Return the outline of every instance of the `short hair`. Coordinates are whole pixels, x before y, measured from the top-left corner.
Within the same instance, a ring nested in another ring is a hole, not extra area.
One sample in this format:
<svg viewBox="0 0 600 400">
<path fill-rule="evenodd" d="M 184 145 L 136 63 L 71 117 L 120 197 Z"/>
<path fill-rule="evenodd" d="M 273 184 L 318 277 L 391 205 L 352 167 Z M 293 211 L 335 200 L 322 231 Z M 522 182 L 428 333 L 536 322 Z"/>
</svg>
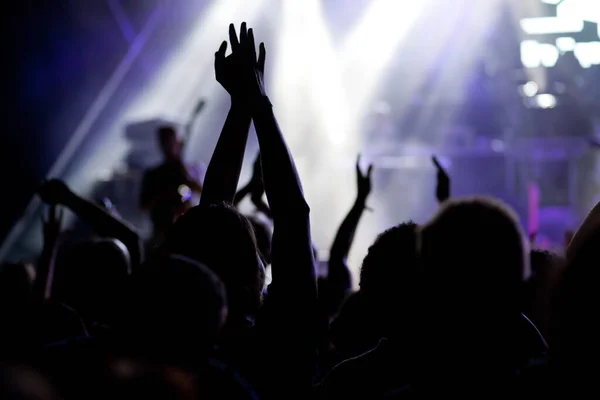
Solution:
<svg viewBox="0 0 600 400">
<path fill-rule="evenodd" d="M 130 258 L 128 250 L 120 241 L 113 239 L 100 239 L 81 242 L 66 250 L 58 265 L 57 296 L 63 301 L 77 310 L 85 320 L 109 324 L 114 323 L 122 306 L 122 297 L 125 292 L 131 270 Z"/>
<path fill-rule="evenodd" d="M 416 245 L 416 231 L 417 225 L 412 221 L 407 221 L 391 228 L 378 235 L 374 242 L 369 248 L 367 254 L 363 260 L 360 272 L 360 290 L 367 295 L 373 293 L 384 293 L 408 282 L 407 277 L 415 277 L 417 268 Z"/>
<path fill-rule="evenodd" d="M 158 254 L 151 260 L 142 266 L 139 272 L 132 276 L 130 295 L 130 307 L 125 324 L 130 332 L 148 338 L 151 346 L 154 341 L 155 345 L 165 349 L 180 348 L 171 341 L 180 341 L 182 346 L 195 346 L 193 342 L 204 348 L 212 345 L 224 322 L 227 310 L 226 293 L 223 283 L 208 267 L 181 255 Z"/>
<path fill-rule="evenodd" d="M 249 220 L 230 204 L 223 204 L 193 207 L 177 220 L 170 229 L 164 242 L 159 250 L 167 253 L 183 255 L 207 266 L 224 282 L 227 291 L 230 314 L 241 314 L 246 315 L 256 313 L 261 304 L 265 278 L 264 267 L 257 246 L 253 228 Z"/>
<path fill-rule="evenodd" d="M 428 224 L 422 227 L 419 234 L 418 244 L 423 265 L 422 277 L 426 290 L 426 296 L 437 299 L 438 305 L 445 304 L 455 309 L 457 303 L 461 305 L 493 307 L 504 310 L 519 308 L 523 283 L 530 275 L 528 246 L 516 215 L 508 206 L 498 200 L 482 197 L 452 199 L 446 202 Z"/>
</svg>

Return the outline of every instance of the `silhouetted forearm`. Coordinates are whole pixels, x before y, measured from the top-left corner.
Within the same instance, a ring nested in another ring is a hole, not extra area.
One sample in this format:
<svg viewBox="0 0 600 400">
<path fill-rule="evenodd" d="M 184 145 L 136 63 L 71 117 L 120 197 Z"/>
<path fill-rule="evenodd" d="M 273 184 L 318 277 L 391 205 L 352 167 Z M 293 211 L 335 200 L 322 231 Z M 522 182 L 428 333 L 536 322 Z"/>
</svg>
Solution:
<svg viewBox="0 0 600 400">
<path fill-rule="evenodd" d="M 134 271 L 143 261 L 143 246 L 142 241 L 138 233 L 132 228 L 125 223 L 94 204 L 72 193 L 64 205 L 72 211 L 79 217 L 91 226 L 94 231 L 103 236 L 114 238 L 122 242 L 127 248 L 130 254 L 131 267 Z"/>
<path fill-rule="evenodd" d="M 330 250 L 330 255 L 328 265 L 328 279 L 330 283 L 334 283 L 336 287 L 340 287 L 351 288 L 351 275 L 348 269 L 346 262 L 349 252 L 351 248 L 360 219 L 364 212 L 366 199 L 358 196 L 353 206 L 346 216 L 338 230 Z"/>
<path fill-rule="evenodd" d="M 225 122 L 223 128 L 207 169 L 200 204 L 205 205 L 215 204 L 223 202 L 234 203 L 239 177 L 241 172 L 244 154 L 250 126 L 251 122 L 251 117 L 246 108 L 233 102 Z"/>
<path fill-rule="evenodd" d="M 274 287 L 284 287 L 289 296 L 298 296 L 293 304 L 301 304 L 303 300 L 307 302 L 304 306 L 310 308 L 312 301 L 316 301 L 316 276 L 312 248 L 309 217 L 310 209 L 304 197 L 299 177 L 292 157 L 280 131 L 268 99 L 259 97 L 252 104 L 252 114 L 260 147 L 264 186 L 274 224 L 272 248 L 272 274 Z"/>
</svg>

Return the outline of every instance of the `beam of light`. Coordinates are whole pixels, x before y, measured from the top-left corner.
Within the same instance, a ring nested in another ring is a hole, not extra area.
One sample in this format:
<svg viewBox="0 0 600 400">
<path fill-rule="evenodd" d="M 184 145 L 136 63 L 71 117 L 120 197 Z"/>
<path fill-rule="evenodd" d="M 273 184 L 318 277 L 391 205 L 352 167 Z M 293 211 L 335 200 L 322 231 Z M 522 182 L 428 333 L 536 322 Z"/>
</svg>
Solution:
<svg viewBox="0 0 600 400">
<path fill-rule="evenodd" d="M 147 89 L 130 108 L 126 113 L 126 117 L 132 119 L 153 118 L 157 116 L 161 116 L 175 120 L 185 118 L 196 104 L 199 94 L 213 95 L 218 86 L 214 77 L 214 54 L 223 40 L 228 40 L 228 27 L 231 22 L 235 23 L 238 34 L 240 22 L 245 21 L 251 26 L 258 13 L 261 9 L 265 0 L 214 0 L 202 16 L 196 25 L 159 73 Z"/>
<path fill-rule="evenodd" d="M 348 96 L 353 102 L 351 108 L 352 114 L 360 113 L 373 100 L 373 96 L 382 75 L 402 41 L 406 39 L 406 35 L 427 7 L 429 0 L 416 1 L 410 0 L 374 0 L 369 5 L 359 21 L 346 38 L 342 49 L 341 58 L 345 71 L 345 78 L 348 83 Z"/>
<path fill-rule="evenodd" d="M 112 149 L 109 154 L 100 151 L 90 155 L 85 165 L 76 169 L 75 174 L 70 180 L 74 186 L 80 186 L 87 182 L 94 182 L 104 176 L 89 176 L 89 171 L 104 171 L 106 176 L 121 163 L 128 147 L 123 137 L 123 130 L 128 122 L 159 118 L 175 122 L 182 122 L 195 106 L 200 97 L 210 97 L 206 112 L 213 112 L 218 99 L 225 96 L 225 92 L 217 84 L 214 77 L 214 53 L 224 39 L 228 39 L 228 26 L 230 22 L 238 22 L 247 17 L 250 23 L 262 5 L 263 0 L 249 2 L 242 0 L 219 0 L 213 2 L 168 61 L 145 88 L 106 132 L 105 143 Z M 81 191 L 85 193 L 86 188 L 81 187 Z"/>
<path fill-rule="evenodd" d="M 281 12 L 276 18 L 278 22 L 277 37 L 272 70 L 266 72 L 267 76 L 272 75 L 269 91 L 272 96 L 276 114 L 295 159 L 309 203 L 314 205 L 312 209 L 313 220 L 318 221 L 313 227 L 314 240 L 320 248 L 327 248 L 331 242 L 332 236 L 348 205 L 344 194 L 355 180 L 352 168 L 347 168 L 346 157 L 357 152 L 357 138 L 350 130 L 351 118 L 343 89 L 341 69 L 333 41 L 325 20 L 321 0 L 282 0 L 280 4 Z M 267 58 L 269 62 L 269 48 L 267 44 Z"/>
<path fill-rule="evenodd" d="M 577 33 L 583 31 L 584 27 L 584 22 L 582 19 L 557 17 L 544 17 L 540 18 L 526 18 L 521 20 L 520 23 L 522 30 L 529 35 L 563 34 L 564 33 Z"/>
<path fill-rule="evenodd" d="M 214 53 L 222 41 L 227 39 L 228 26 L 230 22 L 251 21 L 261 7 L 264 0 L 213 0 L 208 9 L 170 60 L 146 89 L 141 91 L 125 111 L 107 128 L 97 146 L 99 150 L 91 154 L 78 165 L 74 165 L 65 170 L 100 114 L 111 99 L 139 55 L 152 31 L 159 21 L 166 2 L 162 0 L 132 44 L 127 55 L 101 91 L 48 175 L 50 177 L 61 177 L 78 193 L 87 196 L 94 185 L 100 180 L 110 178 L 115 169 L 121 165 L 127 152 L 129 145 L 123 136 L 123 131 L 126 124 L 133 121 L 161 117 L 170 120 L 179 121 L 193 109 L 197 99 L 203 95 L 218 97 L 213 68 Z M 24 216 L 13 228 L 0 250 L 0 260 L 5 258 L 17 239 L 22 236 L 26 229 L 32 229 L 29 223 L 40 208 L 40 201 L 35 196 L 27 208 Z"/>
<path fill-rule="evenodd" d="M 468 46 L 457 46 L 448 44 L 452 49 L 452 55 L 442 67 L 438 88 L 428 99 L 428 105 L 419 116 L 415 132 L 420 132 L 425 129 L 430 130 L 439 135 L 443 135 L 443 131 L 452 123 L 453 113 L 439 114 L 436 105 L 442 104 L 442 99 L 447 95 L 446 91 L 452 90 L 454 104 L 463 104 L 468 89 L 466 84 L 471 75 L 477 62 L 481 61 L 481 56 L 485 53 L 486 33 L 490 26 L 494 26 L 496 16 L 499 14 L 499 9 L 502 0 L 491 0 L 485 2 L 469 3 L 471 7 L 462 7 L 463 15 L 455 21 L 455 29 L 459 30 L 462 37 L 471 38 Z"/>
</svg>

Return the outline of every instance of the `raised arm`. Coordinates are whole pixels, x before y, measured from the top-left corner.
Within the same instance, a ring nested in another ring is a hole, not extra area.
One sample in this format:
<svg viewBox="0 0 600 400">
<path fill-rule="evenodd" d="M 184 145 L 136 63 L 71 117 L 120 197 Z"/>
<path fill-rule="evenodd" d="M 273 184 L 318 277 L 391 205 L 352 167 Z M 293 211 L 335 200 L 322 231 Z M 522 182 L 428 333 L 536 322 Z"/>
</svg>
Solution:
<svg viewBox="0 0 600 400">
<path fill-rule="evenodd" d="M 248 38 L 243 47 L 245 60 L 244 67 L 244 76 L 247 81 L 247 103 L 251 110 L 260 148 L 264 185 L 274 224 L 272 251 L 272 287 L 296 297 L 296 302 L 289 307 L 296 308 L 306 300 L 305 307 L 310 307 L 313 299 L 316 303 L 316 278 L 311 239 L 309 215 L 310 209 L 305 199 L 294 161 L 286 144 L 276 120 L 271 103 L 267 97 L 263 81 L 263 77 L 266 54 L 264 44 L 261 43 L 257 62 L 253 31 L 249 29 Z"/>
<path fill-rule="evenodd" d="M 253 166 L 253 170 L 252 175 L 248 183 L 244 186 L 235 194 L 234 205 L 239 204 L 247 195 L 252 195 L 258 191 L 264 194 L 264 186 L 262 180 L 262 169 L 260 159 L 260 153 L 258 153 L 255 159 Z"/>
<path fill-rule="evenodd" d="M 313 258 L 309 216 L 310 210 L 304 196 L 294 162 L 279 128 L 263 84 L 263 76 L 266 52 L 264 45 L 260 44 L 260 52 L 257 62 L 253 31 L 249 30 L 247 39 L 242 47 L 245 60 L 243 73 L 247 86 L 247 103 L 251 111 L 259 143 L 265 190 L 273 218 L 272 255 L 272 280 L 262 311 L 262 316 L 257 321 L 257 327 L 264 329 L 262 334 L 268 339 L 269 361 L 273 366 L 270 379 L 277 381 L 280 387 L 294 387 L 296 398 L 309 398 L 315 372 L 317 348 L 327 322 L 318 314 L 318 306 L 315 263 Z M 275 388 L 273 398 L 283 398 L 290 393 Z M 293 368 L 294 373 L 290 374 L 288 368 Z"/>
<path fill-rule="evenodd" d="M 451 192 L 451 183 L 450 178 L 447 172 L 439 162 L 436 156 L 432 156 L 432 161 L 437 171 L 436 197 L 440 204 L 450 198 Z"/>
<path fill-rule="evenodd" d="M 133 271 L 140 265 L 143 260 L 143 246 L 142 241 L 138 233 L 124 222 L 116 218 L 98 206 L 72 192 L 62 181 L 56 179 L 45 182 L 39 192 L 43 201 L 49 204 L 61 204 L 68 208 L 80 218 L 90 225 L 97 233 L 103 236 L 114 238 L 122 242 L 127 248 L 130 254 L 131 266 Z"/>
<path fill-rule="evenodd" d="M 217 80 L 231 96 L 231 107 L 225 122 L 215 149 L 207 169 L 200 204 L 207 205 L 224 202 L 233 203 L 235 198 L 251 121 L 251 116 L 247 107 L 243 104 L 240 75 L 236 73 L 241 61 L 240 46 L 233 23 L 229 29 L 232 54 L 226 57 L 227 41 L 223 42 L 215 55 L 215 72 Z M 240 40 L 244 41 L 248 36 L 245 22 L 240 31 Z"/>
<path fill-rule="evenodd" d="M 363 175 L 360 168 L 360 155 L 356 163 L 357 191 L 357 197 L 352 207 L 344 219 L 338 230 L 330 250 L 330 255 L 328 265 L 328 282 L 330 287 L 340 288 L 338 290 L 348 290 L 351 286 L 351 277 L 350 272 L 347 266 L 347 258 L 354 239 L 356 230 L 361 217 L 366 207 L 366 201 L 371 190 L 371 175 L 373 167 L 371 164 L 368 168 L 367 173 Z"/>
</svg>

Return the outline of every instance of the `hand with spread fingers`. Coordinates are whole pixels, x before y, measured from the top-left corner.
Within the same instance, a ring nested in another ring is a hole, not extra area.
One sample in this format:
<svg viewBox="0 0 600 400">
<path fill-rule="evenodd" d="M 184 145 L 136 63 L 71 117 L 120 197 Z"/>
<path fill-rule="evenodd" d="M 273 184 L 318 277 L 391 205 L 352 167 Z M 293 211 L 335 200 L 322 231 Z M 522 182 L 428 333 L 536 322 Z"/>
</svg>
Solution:
<svg viewBox="0 0 600 400">
<path fill-rule="evenodd" d="M 264 71 L 265 56 L 266 56 L 264 44 L 261 43 L 258 60 L 255 47 L 254 34 L 252 29 L 247 29 L 247 25 L 244 21 L 241 25 L 239 39 L 233 23 L 229 27 L 229 34 L 232 53 L 228 56 L 225 56 L 227 48 L 227 41 L 223 42 L 218 50 L 215 54 L 215 71 L 217 80 L 233 98 L 246 98 L 253 95 L 259 94 L 264 95 L 263 75 Z"/>
</svg>

